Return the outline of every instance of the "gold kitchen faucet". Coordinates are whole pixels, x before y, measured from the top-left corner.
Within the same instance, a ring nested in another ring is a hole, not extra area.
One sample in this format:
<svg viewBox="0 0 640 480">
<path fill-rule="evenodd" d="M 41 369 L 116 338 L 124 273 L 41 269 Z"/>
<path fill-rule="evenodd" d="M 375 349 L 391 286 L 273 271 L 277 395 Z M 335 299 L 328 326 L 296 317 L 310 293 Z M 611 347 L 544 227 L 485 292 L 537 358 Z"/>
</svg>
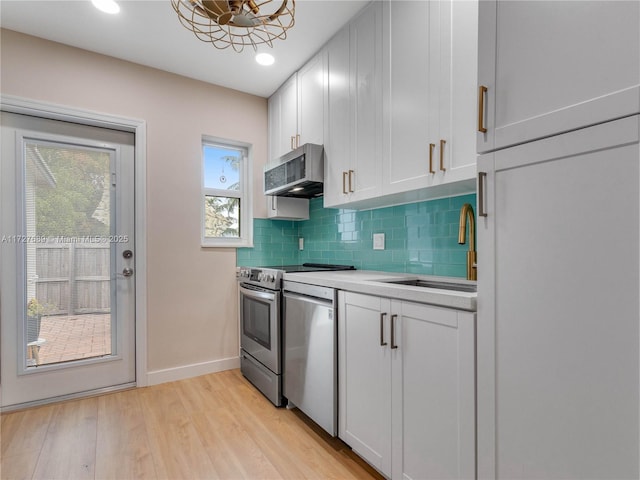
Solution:
<svg viewBox="0 0 640 480">
<path fill-rule="evenodd" d="M 473 208 L 470 203 L 465 203 L 462 207 L 460 212 L 459 229 L 459 233 L 458 244 L 465 244 L 466 238 L 466 231 L 467 219 L 469 223 L 469 249 L 467 253 L 467 280 L 477 280 L 477 256 L 475 248 L 475 220 Z"/>
</svg>

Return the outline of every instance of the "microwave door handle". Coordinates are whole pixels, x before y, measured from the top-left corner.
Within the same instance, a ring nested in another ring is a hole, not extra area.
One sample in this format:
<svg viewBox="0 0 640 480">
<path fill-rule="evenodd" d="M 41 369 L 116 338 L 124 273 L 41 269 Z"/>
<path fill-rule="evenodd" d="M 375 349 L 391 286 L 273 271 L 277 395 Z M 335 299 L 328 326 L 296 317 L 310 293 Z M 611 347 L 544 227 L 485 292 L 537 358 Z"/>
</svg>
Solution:
<svg viewBox="0 0 640 480">
<path fill-rule="evenodd" d="M 275 301 L 275 294 L 267 292 L 250 289 L 246 288 L 247 287 L 240 286 L 240 292 L 251 298 L 257 298 L 266 300 L 271 301 Z"/>
</svg>

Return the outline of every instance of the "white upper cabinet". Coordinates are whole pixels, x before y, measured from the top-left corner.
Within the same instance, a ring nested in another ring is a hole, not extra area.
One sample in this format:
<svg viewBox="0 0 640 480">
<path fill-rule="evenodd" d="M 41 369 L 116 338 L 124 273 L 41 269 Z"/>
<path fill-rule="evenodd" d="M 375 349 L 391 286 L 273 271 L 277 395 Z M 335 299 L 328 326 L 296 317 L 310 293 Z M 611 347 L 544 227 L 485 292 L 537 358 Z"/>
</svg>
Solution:
<svg viewBox="0 0 640 480">
<path fill-rule="evenodd" d="M 431 54 L 430 47 L 434 46 L 431 41 L 430 2 L 394 1 L 385 5 L 386 20 L 384 24 L 385 46 L 385 74 L 384 78 L 385 104 L 384 167 L 386 180 L 385 186 L 389 192 L 398 192 L 427 186 L 432 176 L 429 172 L 429 154 L 431 138 L 438 135 L 432 131 L 437 125 L 433 117 L 437 110 L 437 104 L 432 104 L 433 99 L 437 100 L 429 63 Z"/>
<path fill-rule="evenodd" d="M 480 1 L 480 18 L 478 84 L 479 103 L 485 103 L 478 116 L 477 152 L 486 152 L 603 122 L 640 112 L 640 1 L 552 1 L 486 1 Z"/>
<path fill-rule="evenodd" d="M 478 1 L 444 1 L 420 2 L 399 0 L 385 3 L 384 42 L 384 72 L 385 117 L 384 136 L 384 194 L 410 193 L 426 187 L 440 186 L 467 180 L 462 190 L 475 191 L 475 159 L 476 91 Z M 416 194 L 418 198 L 427 198 L 452 192 L 438 188 L 429 193 L 425 190 Z"/>
<path fill-rule="evenodd" d="M 347 193 L 346 175 L 344 173 L 348 168 L 350 149 L 350 129 L 349 74 L 350 70 L 349 63 L 349 41 L 350 35 L 349 28 L 342 28 L 329 42 L 326 47 L 327 63 L 327 90 L 325 114 L 325 129 L 324 150 L 325 154 L 324 177 L 324 205 L 327 207 L 341 202 Z"/>
<path fill-rule="evenodd" d="M 328 42 L 322 52 L 305 66 L 269 100 L 271 155 L 272 160 L 305 142 L 323 143 L 325 148 L 324 207 L 369 208 L 473 192 L 475 188 L 475 135 L 478 116 L 476 103 L 478 0 L 431 1 L 385 0 L 371 2 Z M 293 107 L 288 107 L 291 98 L 297 98 L 297 127 L 285 127 L 286 120 L 292 118 Z M 297 96 L 287 92 L 295 85 Z"/>
<path fill-rule="evenodd" d="M 284 83 L 269 99 L 268 103 L 269 115 L 269 145 L 270 161 L 275 159 L 306 143 L 324 144 L 324 108 L 325 76 L 324 52 L 315 56 L 304 66 Z"/>
<path fill-rule="evenodd" d="M 327 66 L 328 76 L 325 149 L 326 154 L 324 207 L 345 205 L 380 195 L 381 184 L 382 134 L 382 2 L 372 2 L 346 27 L 341 30 L 327 45 Z"/>
<path fill-rule="evenodd" d="M 326 89 L 326 67 L 325 63 L 326 53 L 322 51 L 314 57 L 297 72 L 297 85 L 298 89 L 297 102 L 297 117 L 298 121 L 297 128 L 297 146 L 307 143 L 322 145 L 324 141 L 324 100 Z"/>
<path fill-rule="evenodd" d="M 297 138 L 297 74 L 293 74 L 269 99 L 268 105 L 269 109 L 269 141 L 270 161 L 276 159 L 294 149 Z"/>
<path fill-rule="evenodd" d="M 350 194 L 352 202 L 380 194 L 382 150 L 382 7 L 381 2 L 372 2 L 350 25 L 351 74 L 350 76 L 352 133 L 351 148 L 352 173 Z"/>
</svg>

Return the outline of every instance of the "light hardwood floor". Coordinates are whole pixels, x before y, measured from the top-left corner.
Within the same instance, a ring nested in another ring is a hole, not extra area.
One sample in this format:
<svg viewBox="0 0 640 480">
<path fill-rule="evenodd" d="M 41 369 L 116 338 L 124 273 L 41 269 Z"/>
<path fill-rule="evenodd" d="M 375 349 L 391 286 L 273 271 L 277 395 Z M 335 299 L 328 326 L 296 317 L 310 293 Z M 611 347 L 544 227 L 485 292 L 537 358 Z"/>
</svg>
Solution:
<svg viewBox="0 0 640 480">
<path fill-rule="evenodd" d="M 298 411 L 276 408 L 243 378 L 238 369 L 181 381 L 2 414 L 0 434 L 1 448 L 0 479 L 105 479 L 124 480 L 136 478 L 195 479 L 383 479 L 341 442 L 329 436 Z"/>
</svg>

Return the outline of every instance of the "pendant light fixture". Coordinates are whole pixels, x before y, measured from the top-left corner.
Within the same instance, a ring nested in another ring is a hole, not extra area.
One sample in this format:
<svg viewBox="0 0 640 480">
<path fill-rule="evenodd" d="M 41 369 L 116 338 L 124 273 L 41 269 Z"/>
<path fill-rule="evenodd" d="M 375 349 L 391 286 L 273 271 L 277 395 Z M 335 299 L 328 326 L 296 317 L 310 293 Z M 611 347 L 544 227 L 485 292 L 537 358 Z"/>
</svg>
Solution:
<svg viewBox="0 0 640 480">
<path fill-rule="evenodd" d="M 295 0 L 171 0 L 172 5 L 183 25 L 194 33 L 200 40 L 211 43 L 218 49 L 224 49 L 231 47 L 237 52 L 241 52 L 245 46 L 250 45 L 256 50 L 258 44 L 266 44 L 272 48 L 272 41 L 276 39 L 285 39 L 287 30 L 294 26 Z"/>
</svg>

